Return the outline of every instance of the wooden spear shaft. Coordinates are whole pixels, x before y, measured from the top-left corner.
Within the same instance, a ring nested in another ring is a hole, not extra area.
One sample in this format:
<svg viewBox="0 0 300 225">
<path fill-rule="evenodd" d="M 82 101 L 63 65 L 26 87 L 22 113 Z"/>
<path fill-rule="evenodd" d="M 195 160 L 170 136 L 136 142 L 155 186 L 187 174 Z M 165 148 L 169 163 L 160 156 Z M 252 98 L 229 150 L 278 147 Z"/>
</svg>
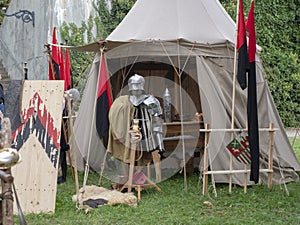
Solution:
<svg viewBox="0 0 300 225">
<path fill-rule="evenodd" d="M 237 50 L 236 46 L 238 33 L 237 31 L 238 23 L 239 2 L 239 0 L 237 0 L 237 7 L 236 24 L 236 29 L 235 31 L 236 35 L 236 39 L 234 55 L 234 62 L 233 75 L 233 79 L 232 96 L 232 104 L 231 125 L 231 129 L 234 129 L 235 110 L 235 102 L 236 84 L 236 72 Z M 233 192 L 232 191 L 232 174 L 230 174 L 229 187 L 229 193 Z M 232 169 L 233 157 L 231 153 L 230 156 L 230 172 Z M 232 140 L 233 138 L 233 133 L 232 131 L 231 138 Z"/>
</svg>

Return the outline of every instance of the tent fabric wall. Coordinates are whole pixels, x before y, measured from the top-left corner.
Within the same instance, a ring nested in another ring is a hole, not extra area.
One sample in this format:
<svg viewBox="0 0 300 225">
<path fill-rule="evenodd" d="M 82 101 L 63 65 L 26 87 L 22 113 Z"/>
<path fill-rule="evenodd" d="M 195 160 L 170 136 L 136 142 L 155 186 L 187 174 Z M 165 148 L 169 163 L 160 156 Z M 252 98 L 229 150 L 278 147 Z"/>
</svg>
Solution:
<svg viewBox="0 0 300 225">
<path fill-rule="evenodd" d="M 173 44 L 168 42 L 150 43 L 140 42 L 136 44 L 130 44 L 108 51 L 106 55 L 109 74 L 112 76 L 121 68 L 140 62 L 156 59 L 161 62 L 174 64 L 176 68 L 182 67 L 184 63 L 178 63 L 165 52 L 175 55 L 180 55 L 181 59 L 187 60 L 187 57 L 194 58 L 197 60 L 190 60 L 186 66 L 196 73 L 196 77 L 199 88 L 201 99 L 202 110 L 205 123 L 209 123 L 212 129 L 231 128 L 232 81 L 233 60 L 234 48 L 227 45 L 223 45 L 223 49 L 218 45 L 215 52 L 211 45 L 210 48 L 213 53 L 206 55 L 199 49 L 180 48 L 179 54 L 176 54 Z M 94 111 L 94 104 L 96 93 L 96 89 L 99 66 L 99 52 L 93 63 L 74 128 L 77 147 L 80 153 L 77 157 L 81 158 L 80 162 L 85 162 L 89 157 L 88 164 L 92 169 L 99 172 L 102 164 L 102 160 L 106 150 L 102 142 L 97 136 L 94 122 L 92 118 L 95 118 Z M 274 175 L 274 182 L 279 183 L 285 181 L 297 180 L 298 178 L 294 170 L 299 170 L 299 165 L 292 149 L 287 138 L 281 122 L 268 89 L 259 60 L 258 61 L 257 71 L 259 126 L 261 128 L 268 128 L 270 122 L 274 123 L 275 127 L 280 129 L 275 132 L 274 155 L 274 165 L 279 165 L 285 167 L 283 175 L 283 179 L 279 173 Z M 229 170 L 230 153 L 226 149 L 226 145 L 231 141 L 231 133 L 219 131 L 211 133 L 209 145 L 210 166 L 212 170 Z M 246 91 L 242 91 L 236 83 L 235 123 L 235 128 L 246 128 L 247 113 L 246 108 L 247 96 Z M 269 141 L 269 133 L 261 130 L 260 135 L 260 144 L 262 155 L 268 155 Z M 154 87 L 158 90 L 153 92 L 157 95 L 163 91 L 164 87 L 155 87 L 156 77 L 151 76 L 147 78 L 147 86 L 151 91 Z M 233 182 L 242 185 L 244 181 L 244 174 L 233 174 Z M 229 179 L 229 175 L 215 175 L 214 178 L 216 182 L 226 183 Z M 233 159 L 233 169 L 244 169 L 244 165 Z M 78 165 L 79 170 L 84 170 L 84 163 Z M 261 167 L 265 166 L 266 162 L 262 160 Z M 127 94 L 126 89 L 122 90 L 122 94 Z M 124 74 L 120 76 L 130 76 L 130 74 Z M 262 174 L 262 182 L 266 176 Z M 177 161 L 181 157 L 177 155 Z M 201 55 L 196 54 L 201 51 Z"/>
<path fill-rule="evenodd" d="M 74 128 L 77 152 L 81 163 L 78 168 L 83 170 L 86 160 L 93 170 L 99 171 L 101 166 L 105 148 L 101 140 L 97 137 L 96 132 L 94 118 L 97 78 L 99 71 L 99 48 L 101 44 L 107 49 L 106 58 L 111 81 L 117 73 L 123 81 L 116 87 L 117 82 L 111 84 L 116 94 L 126 94 L 126 80 L 130 74 L 127 69 L 132 65 L 143 62 L 158 62 L 170 65 L 176 70 L 183 70 L 198 82 L 204 122 L 210 124 L 212 128 L 220 129 L 231 128 L 231 113 L 234 55 L 234 42 L 235 24 L 217 0 L 167 0 L 163 1 L 155 0 L 150 1 L 144 0 L 139 0 L 124 19 L 105 41 L 92 44 L 77 49 L 98 52 L 93 63 Z M 299 180 L 296 171 L 300 171 L 300 166 L 286 135 L 266 82 L 262 65 L 257 51 L 256 60 L 257 87 L 259 122 L 259 128 L 268 128 L 270 123 L 274 123 L 275 128 L 280 129 L 275 132 L 274 153 L 274 165 L 281 168 L 275 168 L 274 181 L 278 183 L 286 181 Z M 210 155 L 210 167 L 214 170 L 229 170 L 229 152 L 224 148 L 231 140 L 230 132 L 212 132 L 209 143 Z M 234 124 L 235 128 L 245 128 L 247 119 L 247 91 L 242 91 L 236 83 L 235 115 Z M 268 132 L 260 132 L 260 139 L 261 157 L 268 156 Z M 229 175 L 214 175 L 215 181 L 228 183 Z M 233 182 L 242 185 L 244 181 L 243 175 L 233 174 Z M 244 169 L 243 165 L 233 159 L 233 169 Z M 151 80 L 152 76 L 147 76 L 148 89 L 155 86 Z M 158 85 L 154 88 L 156 93 L 162 93 L 165 87 L 159 87 Z M 265 168 L 265 161 L 261 159 L 261 167 Z M 260 181 L 264 182 L 266 175 L 262 174 Z M 163 11 L 164 7 L 169 10 Z"/>
<path fill-rule="evenodd" d="M 102 140 L 98 138 L 96 130 L 95 115 L 95 104 L 97 85 L 98 76 L 99 72 L 100 53 L 101 52 L 97 53 L 93 62 L 84 92 L 78 113 L 78 116 L 75 121 L 74 127 L 75 145 L 77 161 L 77 168 L 79 171 L 83 171 L 87 162 L 91 168 L 96 171 L 100 171 L 102 161 L 105 152 Z"/>
</svg>

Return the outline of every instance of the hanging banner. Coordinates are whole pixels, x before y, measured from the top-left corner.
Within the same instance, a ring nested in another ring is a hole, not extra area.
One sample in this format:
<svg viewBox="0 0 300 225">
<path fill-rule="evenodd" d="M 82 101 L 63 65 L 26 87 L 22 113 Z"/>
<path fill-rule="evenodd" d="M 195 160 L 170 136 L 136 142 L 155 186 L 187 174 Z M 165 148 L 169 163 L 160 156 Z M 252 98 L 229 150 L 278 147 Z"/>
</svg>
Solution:
<svg viewBox="0 0 300 225">
<path fill-rule="evenodd" d="M 250 164 L 251 162 L 251 158 L 249 146 L 249 139 L 247 133 L 243 132 L 240 134 L 231 141 L 226 147 L 237 160 L 242 163 L 246 164 Z"/>
</svg>

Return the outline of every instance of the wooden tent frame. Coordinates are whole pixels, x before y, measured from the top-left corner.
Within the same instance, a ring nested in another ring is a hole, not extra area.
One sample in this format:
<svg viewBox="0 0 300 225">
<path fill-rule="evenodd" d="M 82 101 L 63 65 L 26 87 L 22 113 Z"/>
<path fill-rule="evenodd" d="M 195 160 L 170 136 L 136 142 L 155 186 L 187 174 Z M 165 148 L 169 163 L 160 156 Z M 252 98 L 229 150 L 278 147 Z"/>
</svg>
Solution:
<svg viewBox="0 0 300 225">
<path fill-rule="evenodd" d="M 204 195 L 208 194 L 208 176 L 210 175 L 212 176 L 212 180 L 215 196 L 217 196 L 216 188 L 214 183 L 213 176 L 215 174 L 228 174 L 232 177 L 232 174 L 243 173 L 244 175 L 244 193 L 247 193 L 247 174 L 251 172 L 246 166 L 243 170 L 233 170 L 232 165 L 233 160 L 230 160 L 230 166 L 229 170 L 218 170 L 214 171 L 213 169 L 209 170 L 209 150 L 208 146 L 209 142 L 209 137 L 211 132 L 217 132 L 221 131 L 230 132 L 233 134 L 233 132 L 238 132 L 247 131 L 247 129 L 210 129 L 209 124 L 205 124 L 205 129 L 200 129 L 200 131 L 205 133 L 204 156 L 204 165 L 203 172 L 199 174 L 203 176 L 203 185 L 202 194 Z M 272 178 L 273 176 L 273 159 L 274 137 L 274 132 L 279 129 L 274 128 L 274 124 L 271 122 L 269 128 L 260 128 L 258 131 L 269 132 L 269 136 L 268 165 L 268 169 L 260 169 L 259 172 L 268 172 L 268 188 L 272 190 L 273 182 Z M 232 190 L 232 179 L 230 179 L 229 186 L 229 194 Z M 230 158 L 233 158 L 232 154 L 230 154 Z M 201 176 L 198 180 L 200 181 Z"/>
</svg>

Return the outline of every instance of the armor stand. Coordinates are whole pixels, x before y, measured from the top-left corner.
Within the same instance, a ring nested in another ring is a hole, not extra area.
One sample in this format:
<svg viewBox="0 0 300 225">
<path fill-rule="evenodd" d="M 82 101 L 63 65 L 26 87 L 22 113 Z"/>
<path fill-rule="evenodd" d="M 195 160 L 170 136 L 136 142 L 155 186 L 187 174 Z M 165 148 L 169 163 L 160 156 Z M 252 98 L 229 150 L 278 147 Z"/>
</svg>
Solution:
<svg viewBox="0 0 300 225">
<path fill-rule="evenodd" d="M 135 167 L 136 157 L 137 145 L 139 141 L 137 142 L 135 141 L 131 143 L 131 147 L 130 160 L 128 181 L 121 187 L 120 191 L 125 190 L 123 189 L 127 188 L 129 194 L 132 190 L 133 187 L 137 192 L 138 194 L 138 200 L 142 199 L 141 198 L 141 191 L 145 188 L 154 188 L 160 192 L 163 191 L 148 177 L 150 177 L 150 173 L 149 164 L 148 165 L 148 173 L 149 174 L 145 175 L 146 183 L 140 185 L 138 184 L 133 184 L 133 178 Z M 159 169 L 159 165 L 160 159 L 157 151 L 153 152 L 152 153 L 152 157 L 155 167 L 156 173 L 156 177 L 159 181 L 161 178 L 161 173 Z M 137 129 L 138 131 L 138 125 L 136 128 L 134 125 L 133 129 Z"/>
</svg>

